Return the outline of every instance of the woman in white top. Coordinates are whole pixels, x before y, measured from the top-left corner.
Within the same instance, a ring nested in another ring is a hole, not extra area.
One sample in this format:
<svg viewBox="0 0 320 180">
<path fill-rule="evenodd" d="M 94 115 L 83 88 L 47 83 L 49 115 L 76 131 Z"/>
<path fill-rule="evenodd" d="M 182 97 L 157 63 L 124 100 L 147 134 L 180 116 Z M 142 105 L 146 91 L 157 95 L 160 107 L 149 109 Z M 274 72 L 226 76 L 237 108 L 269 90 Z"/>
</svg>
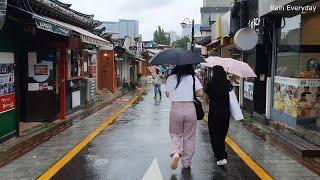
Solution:
<svg viewBox="0 0 320 180">
<path fill-rule="evenodd" d="M 195 150 L 196 128 L 197 117 L 195 107 L 193 101 L 193 75 L 195 78 L 195 86 L 196 96 L 201 97 L 203 94 L 203 88 L 199 80 L 195 75 L 194 69 L 192 65 L 183 65 L 181 66 L 176 66 L 167 80 L 165 89 L 167 98 L 168 96 L 172 102 L 169 121 L 169 130 L 171 137 L 172 147 L 171 158 L 172 156 L 171 168 L 176 169 L 178 165 L 180 158 L 182 158 L 182 162 L 183 168 L 189 169 L 191 165 L 191 161 Z"/>
</svg>

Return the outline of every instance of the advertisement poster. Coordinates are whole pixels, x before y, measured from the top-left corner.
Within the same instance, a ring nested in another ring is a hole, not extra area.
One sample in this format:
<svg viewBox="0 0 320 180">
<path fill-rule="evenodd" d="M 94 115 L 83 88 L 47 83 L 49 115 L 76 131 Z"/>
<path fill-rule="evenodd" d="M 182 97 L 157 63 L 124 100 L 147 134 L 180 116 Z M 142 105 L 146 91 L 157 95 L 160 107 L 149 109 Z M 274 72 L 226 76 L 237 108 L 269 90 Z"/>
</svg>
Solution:
<svg viewBox="0 0 320 180">
<path fill-rule="evenodd" d="M 275 77 L 274 96 L 274 108 L 279 111 L 289 115 L 296 118 L 315 118 L 320 119 L 320 79 L 301 79 L 293 78 Z"/>
<path fill-rule="evenodd" d="M 253 82 L 249 82 L 245 81 L 244 84 L 244 98 L 248 99 L 249 100 L 253 101 L 254 85 L 254 83 Z"/>
<path fill-rule="evenodd" d="M 0 113 L 2 113 L 6 112 L 15 108 L 15 97 L 14 74 L 14 64 L 0 64 Z"/>
</svg>

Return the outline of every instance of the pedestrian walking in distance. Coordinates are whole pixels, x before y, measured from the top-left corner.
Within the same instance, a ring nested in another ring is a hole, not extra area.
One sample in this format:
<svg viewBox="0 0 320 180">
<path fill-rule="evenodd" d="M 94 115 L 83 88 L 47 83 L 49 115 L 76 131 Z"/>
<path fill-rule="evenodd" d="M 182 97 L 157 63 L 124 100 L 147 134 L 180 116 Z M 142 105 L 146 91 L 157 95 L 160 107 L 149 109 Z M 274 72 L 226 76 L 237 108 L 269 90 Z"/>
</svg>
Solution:
<svg viewBox="0 0 320 180">
<path fill-rule="evenodd" d="M 156 73 L 153 78 L 154 78 L 154 95 L 155 93 L 154 99 L 158 98 L 157 97 L 157 93 L 159 93 L 160 100 L 162 98 L 161 89 L 162 80 L 163 76 L 160 72 L 159 69 L 156 69 Z"/>
<path fill-rule="evenodd" d="M 227 164 L 227 154 L 225 150 L 225 140 L 229 127 L 230 112 L 229 101 L 229 93 L 233 88 L 230 82 L 227 78 L 227 75 L 222 66 L 214 66 L 212 70 L 213 76 L 208 82 L 205 87 L 204 91 L 208 95 L 209 105 L 209 115 L 208 122 L 210 138 L 212 147 L 217 161 L 217 165 L 222 166 Z"/>
<path fill-rule="evenodd" d="M 166 91 L 166 96 L 169 97 L 172 102 L 171 107 L 169 121 L 169 131 L 171 138 L 172 150 L 170 155 L 172 159 L 171 164 L 171 169 L 176 169 L 178 165 L 181 157 L 182 161 L 183 168 L 190 169 L 192 158 L 195 151 L 196 129 L 197 117 L 195 107 L 193 101 L 194 96 L 193 87 L 193 75 L 195 78 L 195 88 L 196 96 L 201 97 L 203 94 L 203 88 L 199 80 L 195 75 L 194 69 L 192 65 L 177 65 L 172 71 L 172 72 L 167 79 L 165 91 Z"/>
</svg>

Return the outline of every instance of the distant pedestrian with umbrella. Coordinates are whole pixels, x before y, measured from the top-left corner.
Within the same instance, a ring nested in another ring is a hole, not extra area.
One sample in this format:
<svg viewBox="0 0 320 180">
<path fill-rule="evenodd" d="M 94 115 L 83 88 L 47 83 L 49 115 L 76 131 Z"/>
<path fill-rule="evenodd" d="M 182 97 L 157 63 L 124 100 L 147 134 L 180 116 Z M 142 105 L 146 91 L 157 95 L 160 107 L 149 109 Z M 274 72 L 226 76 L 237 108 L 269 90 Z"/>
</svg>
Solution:
<svg viewBox="0 0 320 180">
<path fill-rule="evenodd" d="M 195 106 L 193 101 L 194 97 L 194 92 L 193 85 L 195 88 L 195 93 L 197 97 L 201 97 L 203 94 L 202 86 L 199 80 L 195 75 L 193 65 L 177 65 L 172 71 L 167 80 L 166 85 L 166 96 L 169 97 L 172 102 L 169 120 L 169 130 L 171 138 L 172 150 L 170 156 L 172 157 L 171 168 L 176 169 L 178 165 L 180 158 L 182 158 L 182 163 L 184 170 L 190 169 L 191 163 L 192 158 L 195 151 L 196 130 L 197 116 Z"/>
<path fill-rule="evenodd" d="M 227 154 L 225 150 L 225 140 L 229 127 L 230 112 L 229 97 L 229 92 L 233 89 L 231 82 L 227 78 L 227 74 L 222 66 L 214 66 L 212 69 L 213 77 L 208 81 L 204 90 L 207 95 L 209 99 L 206 98 L 206 100 L 209 100 L 209 115 L 208 122 L 210 138 L 213 151 L 215 155 L 217 161 L 217 165 L 221 166 L 227 164 Z"/>
</svg>

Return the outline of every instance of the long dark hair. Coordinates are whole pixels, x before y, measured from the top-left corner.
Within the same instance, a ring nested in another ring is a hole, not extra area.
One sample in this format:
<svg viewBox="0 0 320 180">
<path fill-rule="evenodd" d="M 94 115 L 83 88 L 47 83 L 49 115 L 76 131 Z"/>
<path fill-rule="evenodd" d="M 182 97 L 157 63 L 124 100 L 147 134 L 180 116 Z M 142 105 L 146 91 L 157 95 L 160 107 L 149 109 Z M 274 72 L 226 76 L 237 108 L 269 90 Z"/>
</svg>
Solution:
<svg viewBox="0 0 320 180">
<path fill-rule="evenodd" d="M 171 71 L 173 72 L 169 75 L 176 75 L 177 77 L 177 83 L 176 88 L 178 87 L 183 77 L 190 75 L 193 75 L 194 77 L 195 73 L 194 70 L 193 65 L 178 65 Z"/>
<path fill-rule="evenodd" d="M 228 86 L 229 84 L 229 80 L 227 78 L 227 74 L 222 66 L 215 66 L 212 68 L 213 76 L 211 80 L 213 81 L 212 85 L 217 88 L 213 88 L 213 89 L 216 93 L 221 95 L 229 92 L 230 87 Z"/>
</svg>

